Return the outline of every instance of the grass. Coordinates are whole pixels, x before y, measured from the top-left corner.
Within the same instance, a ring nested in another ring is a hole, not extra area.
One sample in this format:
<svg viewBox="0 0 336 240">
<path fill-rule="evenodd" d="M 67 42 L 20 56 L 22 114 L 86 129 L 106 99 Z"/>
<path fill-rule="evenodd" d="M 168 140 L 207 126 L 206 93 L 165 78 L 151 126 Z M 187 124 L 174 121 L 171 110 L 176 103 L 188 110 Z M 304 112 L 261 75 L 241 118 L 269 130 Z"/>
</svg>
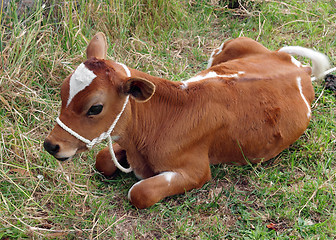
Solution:
<svg viewBox="0 0 336 240">
<path fill-rule="evenodd" d="M 299 140 L 270 162 L 261 165 L 240 167 L 224 165 L 212 166 L 212 180 L 199 189 L 192 190 L 184 195 L 170 197 L 145 210 L 136 210 L 127 200 L 127 191 L 137 180 L 133 175 L 119 174 L 113 179 L 105 179 L 94 170 L 94 157 L 102 145 L 89 152 L 76 157 L 73 161 L 61 164 L 47 154 L 42 147 L 43 140 L 53 126 L 60 105 L 59 89 L 62 81 L 83 59 L 88 40 L 97 31 L 106 32 L 109 44 L 109 57 L 143 71 L 172 80 L 186 79 L 204 68 L 212 49 L 220 45 L 223 40 L 240 36 L 250 37 L 275 50 L 285 45 L 299 45 L 316 49 L 328 55 L 332 65 L 336 64 L 335 20 L 336 16 L 335 3 L 331 1 L 246 1 L 238 8 L 231 9 L 227 7 L 228 1 L 204 1 L 150 0 L 141 3 L 137 0 L 91 1 L 66 1 L 59 2 L 48 1 L 44 3 L 37 1 L 34 6 L 25 7 L 19 2 L 14 2 L 0 11 L 0 103 L 0 239 L 45 238 L 70 239 L 74 238 L 93 239 L 299 239 L 334 239 L 336 235 L 336 179 L 335 152 L 336 146 L 335 95 L 324 88 L 322 82 L 315 82 L 316 100 L 313 106 L 313 117 L 308 128 Z"/>
</svg>

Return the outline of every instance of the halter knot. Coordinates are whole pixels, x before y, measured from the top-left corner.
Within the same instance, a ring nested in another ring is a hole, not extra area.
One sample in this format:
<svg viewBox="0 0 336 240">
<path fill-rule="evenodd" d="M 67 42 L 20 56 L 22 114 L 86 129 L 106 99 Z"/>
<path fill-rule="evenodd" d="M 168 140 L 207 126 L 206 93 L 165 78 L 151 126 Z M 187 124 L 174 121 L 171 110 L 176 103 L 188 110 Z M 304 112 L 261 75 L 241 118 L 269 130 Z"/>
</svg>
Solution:
<svg viewBox="0 0 336 240">
<path fill-rule="evenodd" d="M 111 156 L 114 163 L 120 170 L 126 173 L 128 173 L 132 171 L 131 167 L 127 168 L 127 169 L 121 166 L 117 160 L 115 154 L 113 150 L 112 142 L 113 140 L 117 140 L 119 138 L 116 136 L 111 136 L 111 134 L 113 130 L 125 109 L 127 104 L 129 100 L 129 96 L 127 96 L 120 112 L 116 117 L 115 119 L 107 131 L 102 133 L 97 137 L 92 140 L 90 140 L 82 136 L 70 128 L 66 125 L 57 117 L 56 121 L 59 126 L 61 127 L 70 134 L 86 144 L 86 148 L 91 149 L 95 144 L 99 143 L 107 138 L 108 138 L 108 145 Z"/>
</svg>

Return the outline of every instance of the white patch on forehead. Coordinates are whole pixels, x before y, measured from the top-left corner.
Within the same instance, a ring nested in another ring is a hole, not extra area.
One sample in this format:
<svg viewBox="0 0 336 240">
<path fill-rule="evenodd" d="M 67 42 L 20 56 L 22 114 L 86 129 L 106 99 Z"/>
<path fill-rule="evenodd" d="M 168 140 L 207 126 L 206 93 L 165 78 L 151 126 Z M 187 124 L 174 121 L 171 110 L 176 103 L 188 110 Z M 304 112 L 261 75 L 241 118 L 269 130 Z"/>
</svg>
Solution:
<svg viewBox="0 0 336 240">
<path fill-rule="evenodd" d="M 296 79 L 297 81 L 297 85 L 299 89 L 300 94 L 307 107 L 308 111 L 307 113 L 307 117 L 310 118 L 311 114 L 311 111 L 310 106 L 307 101 L 302 91 L 301 77 L 297 77 Z"/>
<path fill-rule="evenodd" d="M 77 94 L 92 83 L 93 79 L 95 79 L 97 76 L 82 63 L 77 67 L 77 68 L 70 78 L 69 89 L 69 95 L 67 103 L 67 107 L 68 106 L 76 94 Z"/>
<path fill-rule="evenodd" d="M 224 75 L 220 75 L 213 71 L 211 71 L 206 74 L 207 75 L 201 76 L 203 75 L 198 75 L 189 79 L 185 81 L 181 81 L 181 87 L 182 89 L 186 89 L 188 87 L 188 83 L 193 82 L 199 81 L 203 80 L 217 77 L 220 78 L 234 78 L 239 77 L 240 74 L 244 74 L 246 72 L 242 71 L 238 71 L 238 73 Z"/>
<path fill-rule="evenodd" d="M 135 186 L 139 184 L 143 181 L 145 180 L 142 180 L 136 183 L 129 189 L 128 194 L 128 199 L 131 200 L 131 192 Z"/>
</svg>

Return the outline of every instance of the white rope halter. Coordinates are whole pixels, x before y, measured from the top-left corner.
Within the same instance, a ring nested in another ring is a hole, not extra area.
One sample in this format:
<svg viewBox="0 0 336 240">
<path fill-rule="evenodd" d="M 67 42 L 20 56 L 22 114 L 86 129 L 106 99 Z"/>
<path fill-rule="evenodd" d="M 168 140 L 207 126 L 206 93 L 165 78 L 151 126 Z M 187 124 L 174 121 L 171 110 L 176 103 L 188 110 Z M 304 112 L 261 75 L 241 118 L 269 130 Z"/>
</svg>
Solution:
<svg viewBox="0 0 336 240">
<path fill-rule="evenodd" d="M 132 167 L 125 169 L 127 168 L 122 167 L 117 160 L 115 154 L 113 150 L 112 142 L 113 140 L 117 140 L 117 137 L 113 136 L 111 138 L 111 134 L 114 128 L 121 116 L 125 109 L 129 99 L 129 96 L 127 96 L 123 105 L 122 109 L 113 122 L 108 130 L 92 140 L 87 139 L 76 132 L 64 124 L 59 118 L 55 119 L 59 126 L 76 138 L 85 143 L 87 148 L 90 149 L 96 144 L 99 143 L 107 138 L 108 140 L 108 145 L 110 154 L 115 165 L 122 171 L 126 173 L 128 173 L 132 171 Z"/>
<path fill-rule="evenodd" d="M 91 149 L 95 144 L 99 143 L 107 138 L 108 139 L 108 143 L 109 151 L 111 155 L 113 161 L 117 168 L 118 168 L 123 172 L 128 173 L 132 171 L 132 167 L 126 168 L 122 167 L 118 161 L 115 155 L 112 144 L 112 140 L 117 140 L 119 138 L 115 136 L 111 136 L 111 134 L 113 130 L 124 111 L 129 100 L 129 94 L 126 98 L 122 108 L 119 114 L 118 114 L 113 122 L 107 131 L 102 133 L 101 135 L 96 138 L 92 140 L 87 139 L 71 129 L 67 126 L 57 117 L 56 121 L 60 127 L 61 127 L 70 134 L 86 144 L 87 149 Z M 129 69 L 123 64 L 119 63 L 117 63 L 123 67 L 128 77 L 132 77 Z"/>
</svg>

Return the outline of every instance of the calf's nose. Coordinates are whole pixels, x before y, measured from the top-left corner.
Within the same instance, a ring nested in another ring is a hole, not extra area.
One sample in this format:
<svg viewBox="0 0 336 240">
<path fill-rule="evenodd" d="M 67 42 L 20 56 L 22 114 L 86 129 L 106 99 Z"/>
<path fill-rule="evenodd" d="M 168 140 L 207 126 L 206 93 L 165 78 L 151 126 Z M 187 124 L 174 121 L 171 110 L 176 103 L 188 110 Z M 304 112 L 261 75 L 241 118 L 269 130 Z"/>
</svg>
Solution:
<svg viewBox="0 0 336 240">
<path fill-rule="evenodd" d="M 58 144 L 54 144 L 50 141 L 49 140 L 45 140 L 43 145 L 44 145 L 45 150 L 49 153 L 54 156 L 56 154 L 59 152 L 60 146 Z"/>
</svg>

